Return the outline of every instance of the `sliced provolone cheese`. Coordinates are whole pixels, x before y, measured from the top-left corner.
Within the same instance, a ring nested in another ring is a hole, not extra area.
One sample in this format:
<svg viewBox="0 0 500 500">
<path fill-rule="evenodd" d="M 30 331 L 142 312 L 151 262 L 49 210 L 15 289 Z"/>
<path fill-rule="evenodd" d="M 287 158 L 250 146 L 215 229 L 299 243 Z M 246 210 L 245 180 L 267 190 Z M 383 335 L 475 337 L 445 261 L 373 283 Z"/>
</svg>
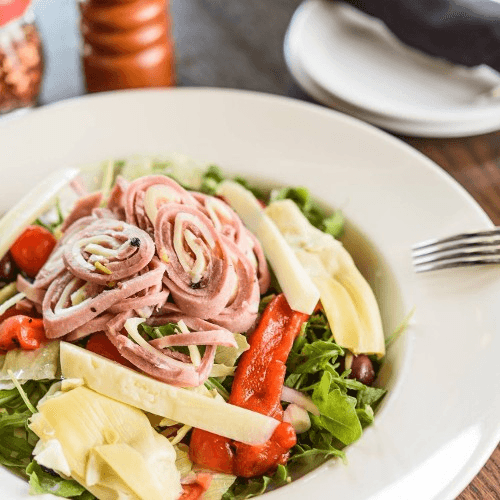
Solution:
<svg viewBox="0 0 500 500">
<path fill-rule="evenodd" d="M 69 378 L 82 378 L 86 386 L 109 397 L 156 415 L 167 418 L 229 438 L 249 444 L 261 444 L 267 441 L 272 435 L 279 422 L 275 419 L 216 399 L 209 398 L 195 391 L 177 387 L 155 380 L 72 344 L 61 342 L 61 371 L 63 376 Z"/>
<path fill-rule="evenodd" d="M 260 242 L 286 298 L 290 306 L 293 310 L 307 314 L 311 314 L 319 301 L 319 291 L 274 223 L 266 214 L 261 205 L 254 195 L 237 182 L 231 181 L 223 181 L 218 188 L 217 193 L 225 198 L 251 232 L 257 237 Z"/>
<path fill-rule="evenodd" d="M 381 357 L 385 354 L 385 343 L 380 312 L 375 296 L 368 283 L 357 268 L 351 256 L 340 242 L 311 225 L 294 202 L 289 199 L 272 202 L 265 210 L 267 214 L 274 222 L 319 290 L 322 304 L 336 342 L 356 354 L 375 354 Z"/>
</svg>

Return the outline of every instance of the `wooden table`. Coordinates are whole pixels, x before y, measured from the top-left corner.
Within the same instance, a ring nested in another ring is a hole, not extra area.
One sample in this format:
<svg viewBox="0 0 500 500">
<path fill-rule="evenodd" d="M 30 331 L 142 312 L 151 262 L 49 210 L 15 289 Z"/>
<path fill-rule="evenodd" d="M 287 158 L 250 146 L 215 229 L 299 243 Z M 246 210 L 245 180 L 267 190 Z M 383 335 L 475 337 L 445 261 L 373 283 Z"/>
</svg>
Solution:
<svg viewBox="0 0 500 500">
<path fill-rule="evenodd" d="M 283 37 L 292 15 L 302 0 L 170 0 L 170 9 L 174 24 L 178 82 L 178 86 L 202 86 L 225 87 L 253 90 L 283 95 L 309 101 L 313 101 L 295 85 L 285 65 L 283 54 Z M 500 225 L 500 130 L 486 135 L 456 139 L 400 138 L 426 154 L 466 188 L 485 210 L 495 224 Z M 38 23 L 44 39 L 47 62 L 47 71 L 41 104 L 84 94 L 83 78 L 80 70 L 77 2 L 34 0 Z M 500 500 L 500 446 L 490 459 L 477 476 L 457 499 L 461 500 Z"/>
</svg>

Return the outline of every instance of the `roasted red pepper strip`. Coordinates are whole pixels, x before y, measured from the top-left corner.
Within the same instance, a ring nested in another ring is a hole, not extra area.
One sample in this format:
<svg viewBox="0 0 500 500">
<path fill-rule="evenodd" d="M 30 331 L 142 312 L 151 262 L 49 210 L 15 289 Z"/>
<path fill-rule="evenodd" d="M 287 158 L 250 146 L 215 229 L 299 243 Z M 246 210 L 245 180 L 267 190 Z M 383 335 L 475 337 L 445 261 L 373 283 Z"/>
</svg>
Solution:
<svg viewBox="0 0 500 500">
<path fill-rule="evenodd" d="M 20 348 L 26 350 L 33 350 L 39 348 L 47 339 L 44 332 L 43 320 L 38 318 L 33 318 L 23 315 L 14 315 L 3 320 L 0 324 L 0 350 L 7 351 Z"/>
<path fill-rule="evenodd" d="M 229 403 L 255 411 L 281 420 L 283 413 L 280 400 L 286 369 L 286 361 L 295 339 L 299 333 L 302 325 L 308 319 L 308 315 L 291 310 L 283 294 L 280 294 L 270 302 L 263 314 L 258 326 L 249 339 L 250 348 L 242 356 L 237 367 L 232 387 Z M 218 471 L 235 474 L 244 477 L 252 477 L 263 474 L 281 464 L 287 463 L 290 448 L 296 444 L 296 436 L 290 424 L 281 422 L 269 441 L 263 445 L 253 446 L 237 442 L 197 429 L 193 430 L 190 445 L 190 456 L 194 462 Z"/>
</svg>

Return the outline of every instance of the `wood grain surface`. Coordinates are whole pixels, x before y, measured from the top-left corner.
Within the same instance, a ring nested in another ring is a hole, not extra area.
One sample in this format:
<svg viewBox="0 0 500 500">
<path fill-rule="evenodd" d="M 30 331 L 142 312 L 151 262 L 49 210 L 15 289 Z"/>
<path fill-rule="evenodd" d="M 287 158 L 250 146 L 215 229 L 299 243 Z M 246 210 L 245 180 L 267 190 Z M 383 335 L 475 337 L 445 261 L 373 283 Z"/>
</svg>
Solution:
<svg viewBox="0 0 500 500">
<path fill-rule="evenodd" d="M 302 0 L 170 0 L 170 8 L 174 27 L 177 79 L 179 86 L 202 86 L 236 88 L 277 94 L 312 102 L 311 98 L 296 86 L 286 66 L 283 54 L 283 38 L 293 14 Z M 500 225 L 500 131 L 484 135 L 450 139 L 435 139 L 408 137 L 399 137 L 432 159 L 467 189 L 483 208 L 495 224 Z M 34 0 L 35 11 L 45 44 L 47 70 L 41 102 L 45 104 L 69 97 L 81 95 L 83 90 L 79 50 L 77 2 L 58 0 Z M 459 495 L 458 500 L 500 500 L 500 446 L 469 486 Z"/>
</svg>

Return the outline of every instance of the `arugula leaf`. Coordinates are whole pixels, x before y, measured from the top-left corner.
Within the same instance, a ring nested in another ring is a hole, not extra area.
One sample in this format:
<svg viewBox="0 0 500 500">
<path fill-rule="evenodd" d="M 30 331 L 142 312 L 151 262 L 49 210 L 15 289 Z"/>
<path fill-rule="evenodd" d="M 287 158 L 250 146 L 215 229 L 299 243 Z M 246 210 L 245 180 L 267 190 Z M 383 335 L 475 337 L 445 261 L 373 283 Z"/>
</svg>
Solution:
<svg viewBox="0 0 500 500">
<path fill-rule="evenodd" d="M 343 214 L 341 210 L 335 210 L 332 215 L 323 219 L 322 224 L 322 230 L 326 233 L 331 234 L 334 238 L 338 239 L 343 235 L 344 231 L 345 223 L 345 219 Z"/>
<path fill-rule="evenodd" d="M 357 408 L 356 411 L 358 418 L 363 428 L 373 423 L 374 417 L 374 413 L 372 407 L 368 405 L 365 405 L 365 406 L 361 408 Z"/>
<path fill-rule="evenodd" d="M 369 405 L 373 407 L 380 402 L 387 392 L 387 389 L 365 386 L 357 393 L 358 407 L 362 407 L 365 405 Z"/>
<path fill-rule="evenodd" d="M 28 427 L 28 419 L 33 415 L 17 388 L 6 390 L 0 390 L 0 464 L 8 468 L 13 472 L 23 477 L 27 478 L 25 469 L 32 460 L 32 452 L 38 438 Z M 35 406 L 48 390 L 51 384 L 47 381 L 31 381 L 23 384 L 22 389 L 30 403 Z"/>
<path fill-rule="evenodd" d="M 291 371 L 292 371 L 296 374 L 309 373 L 314 373 L 324 371 L 329 364 L 332 365 L 336 360 L 338 356 L 344 353 L 343 349 L 332 341 L 326 341 L 321 340 L 306 344 L 305 344 L 300 353 L 301 354 L 292 353 L 289 366 Z"/>
<path fill-rule="evenodd" d="M 41 467 L 34 459 L 25 470 L 29 477 L 30 494 L 33 495 L 49 493 L 56 496 L 66 498 L 71 498 L 77 500 L 94 500 L 96 497 L 89 492 L 81 485 L 77 482 L 73 480 L 67 480 L 55 473 Z"/>
<path fill-rule="evenodd" d="M 158 326 L 154 326 L 146 325 L 145 323 L 141 323 L 138 327 L 152 339 L 157 339 L 166 336 L 179 333 L 181 332 L 179 325 L 175 323 L 168 323 L 164 325 Z"/>
<path fill-rule="evenodd" d="M 312 395 L 312 399 L 320 411 L 321 415 L 315 419 L 319 419 L 318 424 L 330 432 L 336 438 L 346 445 L 353 443 L 362 435 L 362 427 L 355 409 L 356 405 L 356 399 L 343 393 L 337 388 L 332 389 L 335 385 L 332 375 L 329 371 L 323 373 L 321 380 L 315 388 Z"/>
<path fill-rule="evenodd" d="M 202 182 L 200 187 L 200 191 L 206 194 L 211 195 L 215 195 L 219 184 L 221 182 L 224 180 L 224 176 L 220 168 L 215 165 L 210 165 L 202 177 Z"/>
<path fill-rule="evenodd" d="M 289 483 L 291 480 L 288 473 L 287 467 L 279 464 L 275 472 L 272 476 L 264 476 L 247 479 L 239 477 L 222 497 L 222 500 L 245 500 L 260 495 L 269 490 L 274 489 Z"/>
</svg>

